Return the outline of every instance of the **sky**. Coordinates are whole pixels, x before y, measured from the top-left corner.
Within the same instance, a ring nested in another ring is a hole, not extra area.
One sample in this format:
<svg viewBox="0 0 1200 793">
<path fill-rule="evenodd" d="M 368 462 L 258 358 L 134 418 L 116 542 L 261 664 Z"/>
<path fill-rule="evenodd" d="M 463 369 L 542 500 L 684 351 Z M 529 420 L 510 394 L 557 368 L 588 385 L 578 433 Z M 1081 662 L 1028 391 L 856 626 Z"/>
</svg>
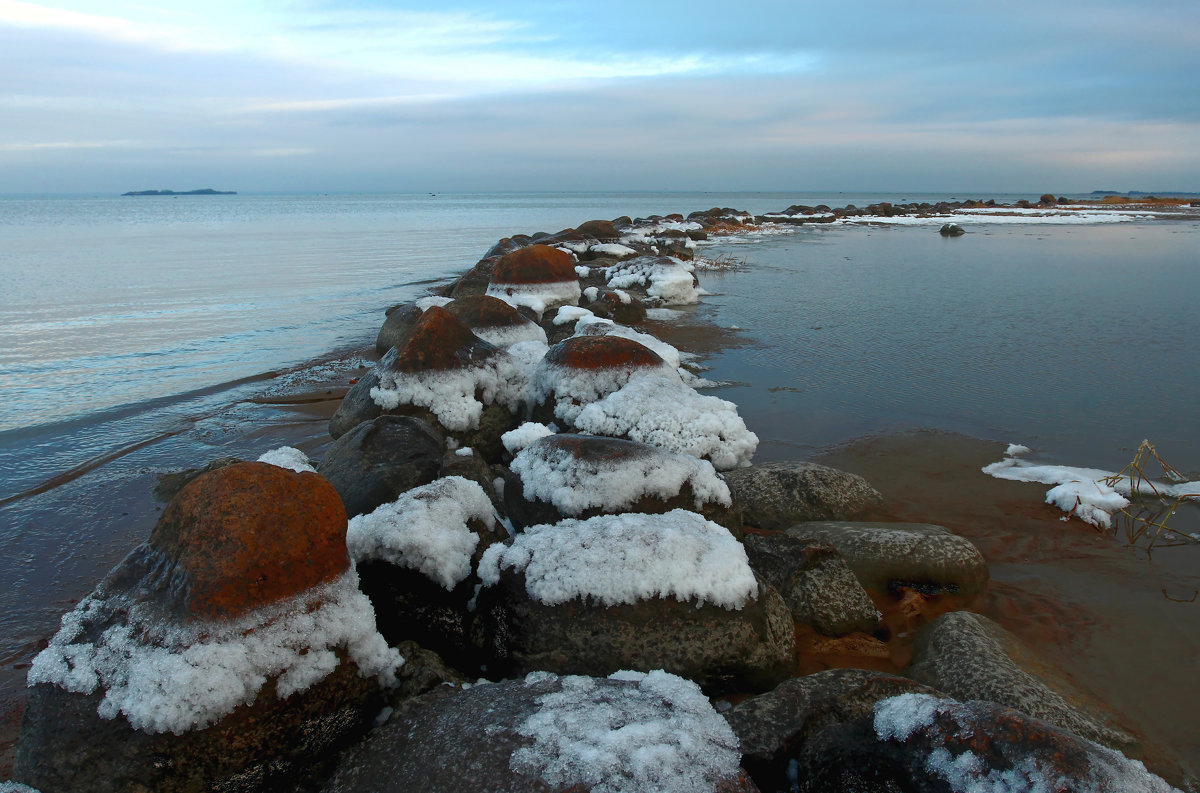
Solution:
<svg viewBox="0 0 1200 793">
<path fill-rule="evenodd" d="M 376 0 L 274 2 L 219 0 L 200 3 L 0 0 L 0 194 L 213 188 L 243 191 L 757 190 L 1083 192 L 1097 189 L 1200 192 L 1200 2 L 975 2 L 817 2 L 473 2 L 411 3 Z"/>
</svg>

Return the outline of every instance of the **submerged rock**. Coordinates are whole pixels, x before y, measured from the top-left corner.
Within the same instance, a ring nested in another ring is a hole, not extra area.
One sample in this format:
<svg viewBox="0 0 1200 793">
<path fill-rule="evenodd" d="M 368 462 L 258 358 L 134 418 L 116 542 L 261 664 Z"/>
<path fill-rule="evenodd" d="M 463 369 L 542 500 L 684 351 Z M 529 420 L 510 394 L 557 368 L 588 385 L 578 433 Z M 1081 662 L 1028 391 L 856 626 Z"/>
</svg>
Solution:
<svg viewBox="0 0 1200 793">
<path fill-rule="evenodd" d="M 735 499 L 743 505 L 744 519 L 749 525 L 768 530 L 783 530 L 801 522 L 810 521 L 851 519 L 880 504 L 883 498 L 866 480 L 857 475 L 809 462 L 781 461 L 760 464 L 731 471 L 725 475 Z"/>
<path fill-rule="evenodd" d="M 946 223 L 939 229 L 939 233 L 943 236 L 954 237 L 960 236 L 966 233 L 964 229 L 960 225 L 952 223 Z"/>
<path fill-rule="evenodd" d="M 966 539 L 938 526 L 928 524 L 819 521 L 800 523 L 785 530 L 788 535 L 799 538 L 809 538 L 830 543 L 846 561 L 857 578 L 867 589 L 881 592 L 906 586 L 927 594 L 948 593 L 968 597 L 983 591 L 989 579 L 988 567 L 978 549 Z"/>
<path fill-rule="evenodd" d="M 787 607 L 774 590 L 759 583 L 746 562 L 744 550 L 728 531 L 690 512 L 677 510 L 661 515 L 612 515 L 531 527 L 507 543 L 491 547 L 479 565 L 484 587 L 478 599 L 480 634 L 491 658 L 489 669 L 508 676 L 542 669 L 565 674 L 608 674 L 623 669 L 666 669 L 714 690 L 765 690 L 790 673 L 795 640 Z"/>
<path fill-rule="evenodd" d="M 14 767 L 16 778 L 44 791 L 208 790 L 267 791 L 294 784 L 368 727 L 402 660 L 378 635 L 369 601 L 362 594 L 345 550 L 345 515 L 335 490 L 315 473 L 296 473 L 265 463 L 239 463 L 201 476 L 185 487 L 165 510 L 148 543 L 135 551 L 63 620 L 63 627 L 31 665 L 29 697 Z"/>
<path fill-rule="evenodd" d="M 505 488 L 505 506 L 516 527 L 555 522 L 567 517 L 582 518 L 625 512 L 664 513 L 677 508 L 692 510 L 728 529 L 736 536 L 741 536 L 741 512 L 735 509 L 727 487 L 708 461 L 662 451 L 655 447 L 626 440 L 559 433 L 539 439 L 520 451 L 510 465 L 512 476 Z"/>
<path fill-rule="evenodd" d="M 428 793 L 635 793 L 753 793 L 756 789 L 739 766 L 736 738 L 693 683 L 659 671 L 646 674 L 625 672 L 610 678 L 562 677 L 539 672 L 522 679 L 474 686 L 463 692 L 444 687 L 403 706 L 360 747 L 348 754 L 324 793 L 405 793 L 419 789 Z"/>
<path fill-rule="evenodd" d="M 338 493 L 349 517 L 370 512 L 382 504 L 393 501 L 403 492 L 432 481 L 437 477 L 442 464 L 443 438 L 429 423 L 415 417 L 387 415 L 359 424 L 332 444 L 318 468 L 318 472 L 327 479 Z"/>
</svg>

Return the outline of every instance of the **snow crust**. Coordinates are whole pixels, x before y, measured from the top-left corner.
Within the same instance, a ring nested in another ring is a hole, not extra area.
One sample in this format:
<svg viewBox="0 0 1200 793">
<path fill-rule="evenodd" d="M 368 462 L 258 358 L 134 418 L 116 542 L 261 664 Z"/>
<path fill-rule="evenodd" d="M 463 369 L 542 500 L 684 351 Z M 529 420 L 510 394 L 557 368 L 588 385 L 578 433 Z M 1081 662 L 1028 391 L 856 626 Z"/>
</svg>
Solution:
<svg viewBox="0 0 1200 793">
<path fill-rule="evenodd" d="M 454 301 L 449 297 L 431 295 L 417 299 L 414 303 L 417 307 L 423 311 L 427 310 L 432 307 L 442 307 Z"/>
<path fill-rule="evenodd" d="M 628 438 L 673 452 L 710 460 L 718 471 L 749 466 L 758 443 L 758 437 L 746 427 L 734 404 L 716 397 L 701 395 L 677 378 L 651 376 L 632 380 L 618 390 L 579 409 L 572 421 L 579 430 L 593 434 Z"/>
<path fill-rule="evenodd" d="M 648 366 L 603 368 L 599 369 L 577 369 L 543 361 L 534 370 L 530 396 L 534 403 L 541 404 L 553 398 L 555 417 L 567 422 L 573 422 L 584 407 L 617 391 L 629 383 L 648 378 L 674 380 L 682 386 L 677 370 L 666 363 Z"/>
<path fill-rule="evenodd" d="M 495 524 L 493 506 L 480 484 L 458 476 L 449 476 L 407 491 L 394 502 L 382 505 L 369 514 L 356 516 L 349 521 L 347 532 L 347 546 L 350 556 L 356 564 L 368 560 L 383 560 L 398 566 L 416 570 L 450 591 L 471 574 L 471 560 L 480 539 L 467 523 L 477 520 L 490 530 Z"/>
<path fill-rule="evenodd" d="M 521 324 L 505 326 L 474 327 L 470 330 L 480 338 L 498 348 L 507 348 L 515 344 L 530 341 L 547 343 L 547 336 L 545 330 L 535 323 L 530 321 L 526 321 Z"/>
<path fill-rule="evenodd" d="M 659 299 L 665 305 L 677 305 L 696 304 L 705 292 L 694 285 L 694 264 L 670 257 L 642 257 L 627 260 L 608 269 L 607 286 L 619 289 L 624 289 L 637 285 L 645 287 L 648 297 Z"/>
<path fill-rule="evenodd" d="M 36 789 L 23 784 L 10 781 L 0 781 L 0 793 L 41 793 Z"/>
<path fill-rule="evenodd" d="M 587 251 L 589 247 L 589 243 L 586 241 L 566 241 L 559 243 L 557 247 L 564 250 L 569 253 L 577 254 L 581 254 Z"/>
<path fill-rule="evenodd" d="M 590 275 L 591 269 L 590 267 L 582 265 L 578 265 L 574 268 L 578 277 L 582 278 L 586 278 Z"/>
<path fill-rule="evenodd" d="M 28 685 L 48 683 L 79 694 L 104 693 L 97 712 L 104 720 L 124 715 L 134 728 L 150 733 L 172 732 L 177 734 L 211 725 L 240 706 L 251 703 L 272 678 L 278 698 L 307 690 L 337 668 L 340 662 L 334 650 L 345 650 L 363 677 L 376 677 L 382 686 L 395 685 L 395 672 L 404 660 L 377 632 L 372 604 L 359 589 L 357 573 L 352 569 L 340 577 L 291 598 L 228 621 L 192 621 L 184 623 L 163 616 L 160 610 L 144 601 L 135 602 L 120 596 L 88 596 L 62 618 L 62 627 L 30 666 Z M 94 643 L 82 639 L 86 630 L 107 625 Z"/>
<path fill-rule="evenodd" d="M 533 742 L 516 750 L 509 761 L 513 772 L 539 776 L 553 789 L 586 789 L 596 793 L 702 793 L 716 790 L 719 782 L 734 779 L 740 774 L 738 741 L 728 724 L 713 708 L 695 683 L 657 669 L 649 673 L 619 672 L 609 678 L 629 685 L 601 685 L 593 678 L 578 676 L 560 677 L 560 690 L 537 697 L 537 709 L 515 731 Z M 535 672 L 526 678 L 526 685 L 541 684 L 554 677 Z"/>
<path fill-rule="evenodd" d="M 556 434 L 543 424 L 535 422 L 526 422 L 515 429 L 502 434 L 501 441 L 507 451 L 512 454 L 516 454 L 541 438 Z"/>
<path fill-rule="evenodd" d="M 380 371 L 380 385 L 371 389 L 370 396 L 375 403 L 386 409 L 394 409 L 401 405 L 413 405 L 428 408 L 445 428 L 454 432 L 477 428 L 484 405 L 498 403 L 515 412 L 524 398 L 528 382 L 528 370 L 508 352 L 499 352 L 469 368 L 449 370 L 426 370 L 414 373 L 387 371 Z M 540 342 L 524 342 L 524 344 L 536 344 Z"/>
<path fill-rule="evenodd" d="M 677 509 L 661 515 L 634 514 L 603 515 L 584 520 L 568 519 L 552 525 L 535 525 L 514 536 L 511 544 L 495 544 L 486 550 L 479 564 L 479 575 L 485 587 L 497 584 L 502 568 L 524 574 L 526 592 L 536 601 L 552 606 L 576 599 L 593 599 L 604 607 L 656 598 L 707 603 L 738 611 L 757 594 L 757 584 L 742 546 L 726 529 L 692 512 Z"/>
<path fill-rule="evenodd" d="M 595 244 L 590 247 L 589 251 L 602 255 L 620 258 L 636 256 L 638 252 L 634 249 L 621 244 L 611 243 L 605 244 Z"/>
<path fill-rule="evenodd" d="M 1000 479 L 1055 485 L 1047 492 L 1046 501 L 1098 528 L 1110 528 L 1114 513 L 1128 506 L 1135 489 L 1139 495 L 1175 498 L 1200 495 L 1200 481 L 1172 483 L 1139 479 L 1136 489 L 1129 477 L 1100 469 L 1040 464 L 1021 459 L 1015 455 L 1027 453 L 1027 447 L 1016 447 L 1026 452 L 1013 452 L 1014 446 L 1010 446 L 1005 460 L 985 466 L 983 472 Z M 1114 478 L 1111 485 L 1102 480 Z"/>
<path fill-rule="evenodd" d="M 619 511 L 648 496 L 668 499 L 677 495 L 685 485 L 690 485 L 695 496 L 694 505 L 698 510 L 706 503 L 714 502 L 727 507 L 732 503 L 729 488 L 709 462 L 688 456 L 663 452 L 611 462 L 577 460 L 565 449 L 546 443 L 533 443 L 520 452 L 510 465 L 510 470 L 521 478 L 525 499 L 552 503 L 563 515 L 576 516 L 589 509 L 598 507 L 611 512 Z"/>
<path fill-rule="evenodd" d="M 1077 210 L 1009 207 L 991 207 L 987 208 L 965 208 L 931 216 L 901 215 L 892 217 L 868 215 L 842 218 L 834 223 L 839 225 L 875 224 L 921 226 L 941 225 L 947 222 L 954 222 L 978 224 L 1033 224 L 1056 225 L 1083 225 L 1124 222 L 1155 217 L 1153 213 L 1134 214 L 1127 211 L 1116 211 L 1100 209 Z"/>
<path fill-rule="evenodd" d="M 575 306 L 562 306 L 558 310 L 553 320 L 553 325 L 560 326 L 578 322 L 580 320 L 595 317 L 594 313 L 587 309 Z"/>
<path fill-rule="evenodd" d="M 1137 791 L 1144 793 L 1179 793 L 1162 779 L 1150 773 L 1140 761 L 1130 760 L 1120 753 L 1080 738 L 1088 747 L 1088 775 L 1083 779 L 1067 777 L 1044 765 L 1035 754 L 1008 758 L 1012 766 L 1005 769 L 990 767 L 986 761 L 969 750 L 955 754 L 944 747 L 936 747 L 926 756 L 925 771 L 947 782 L 952 793 L 1118 793 Z M 949 715 L 959 734 L 971 734 L 987 728 L 986 720 L 979 718 L 970 704 L 916 693 L 905 693 L 876 703 L 874 710 L 874 727 L 878 739 L 905 741 L 914 734 L 928 730 L 941 731 L 934 723 L 937 715 Z"/>
<path fill-rule="evenodd" d="M 305 454 L 299 450 L 288 446 L 283 446 L 266 452 L 257 458 L 257 461 L 266 463 L 297 472 L 308 472 L 317 473 Z"/>
<path fill-rule="evenodd" d="M 572 305 L 577 304 L 581 295 L 581 289 L 578 280 L 531 284 L 515 284 L 493 283 L 488 286 L 486 294 L 503 300 L 516 308 L 526 306 L 533 310 L 540 319 L 547 309 L 566 304 Z"/>
</svg>

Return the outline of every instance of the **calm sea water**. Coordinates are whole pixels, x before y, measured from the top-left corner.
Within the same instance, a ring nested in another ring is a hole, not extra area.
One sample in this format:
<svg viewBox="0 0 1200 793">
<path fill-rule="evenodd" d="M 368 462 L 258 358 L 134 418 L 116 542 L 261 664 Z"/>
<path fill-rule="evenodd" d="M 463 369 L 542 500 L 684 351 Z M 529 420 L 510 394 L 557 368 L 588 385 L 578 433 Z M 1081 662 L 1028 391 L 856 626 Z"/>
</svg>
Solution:
<svg viewBox="0 0 1200 793">
<path fill-rule="evenodd" d="M 349 355 L 372 343 L 386 308 L 470 267 L 498 238 L 520 232 L 553 231 L 591 219 L 694 211 L 717 205 L 767 213 L 795 203 L 840 205 L 985 196 L 637 193 L 613 194 L 0 198 L 0 603 L 0 694 L 20 686 L 21 668 L 67 607 L 149 533 L 158 509 L 148 494 L 157 474 L 228 455 L 249 456 L 289 440 L 319 454 L 324 422 L 248 400 L 288 379 L 266 374 L 294 368 L 293 380 L 308 377 L 305 362 L 337 350 Z M 807 227 L 789 235 L 712 249 L 747 260 L 744 269 L 701 276 L 711 295 L 698 311 L 719 324 L 740 327 L 747 344 L 714 356 L 712 377 L 741 383 L 716 392 L 739 403 L 750 426 L 763 437 L 760 459 L 796 456 L 866 433 L 925 426 L 1023 442 L 1077 465 L 1118 465 L 1126 450 L 1148 436 L 1183 469 L 1200 465 L 1200 433 L 1195 410 L 1199 226 L 1194 222 L 1135 223 L 1090 227 L 985 226 L 959 239 L 943 240 L 932 228 Z"/>
</svg>

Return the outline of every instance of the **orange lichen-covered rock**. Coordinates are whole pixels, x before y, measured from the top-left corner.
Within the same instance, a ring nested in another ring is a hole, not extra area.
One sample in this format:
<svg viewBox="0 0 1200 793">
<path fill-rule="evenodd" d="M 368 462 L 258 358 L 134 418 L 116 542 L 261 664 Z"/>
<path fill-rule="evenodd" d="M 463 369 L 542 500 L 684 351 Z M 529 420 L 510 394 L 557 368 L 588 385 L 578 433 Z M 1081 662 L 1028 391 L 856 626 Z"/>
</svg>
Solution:
<svg viewBox="0 0 1200 793">
<path fill-rule="evenodd" d="M 233 617 L 331 580 L 350 567 L 345 545 L 346 515 L 339 495 L 325 479 L 314 473 L 298 473 L 265 463 L 247 462 L 228 466 L 199 477 L 181 491 L 162 514 L 150 538 L 150 545 L 173 562 L 172 579 L 183 586 L 172 587 L 188 614 L 210 619 Z"/>
<path fill-rule="evenodd" d="M 476 335 L 495 346 L 506 346 L 523 341 L 546 341 L 546 332 L 536 324 L 527 319 L 509 303 L 490 295 L 475 295 L 455 299 L 444 308 L 466 326 Z"/>
<path fill-rule="evenodd" d="M 396 354 L 381 361 L 380 368 L 395 372 L 415 373 L 432 370 L 442 371 L 465 368 L 494 355 L 497 351 L 495 347 L 478 337 L 450 311 L 442 307 L 435 306 L 426 310 L 407 335 L 396 346 Z"/>
<path fill-rule="evenodd" d="M 618 233 L 613 222 L 606 220 L 591 220 L 580 224 L 575 230 L 581 237 L 600 240 L 613 239 L 618 238 Z"/>
<path fill-rule="evenodd" d="M 569 338 L 550 348 L 544 359 L 547 365 L 582 370 L 649 367 L 659 367 L 665 364 L 664 360 L 656 353 L 638 342 L 618 336 L 607 335 L 603 336 L 582 336 Z"/>
<path fill-rule="evenodd" d="M 504 255 L 494 268 L 491 279 L 491 284 L 541 284 L 578 280 L 570 257 L 566 252 L 547 245 L 538 244 L 526 247 Z"/>
</svg>

